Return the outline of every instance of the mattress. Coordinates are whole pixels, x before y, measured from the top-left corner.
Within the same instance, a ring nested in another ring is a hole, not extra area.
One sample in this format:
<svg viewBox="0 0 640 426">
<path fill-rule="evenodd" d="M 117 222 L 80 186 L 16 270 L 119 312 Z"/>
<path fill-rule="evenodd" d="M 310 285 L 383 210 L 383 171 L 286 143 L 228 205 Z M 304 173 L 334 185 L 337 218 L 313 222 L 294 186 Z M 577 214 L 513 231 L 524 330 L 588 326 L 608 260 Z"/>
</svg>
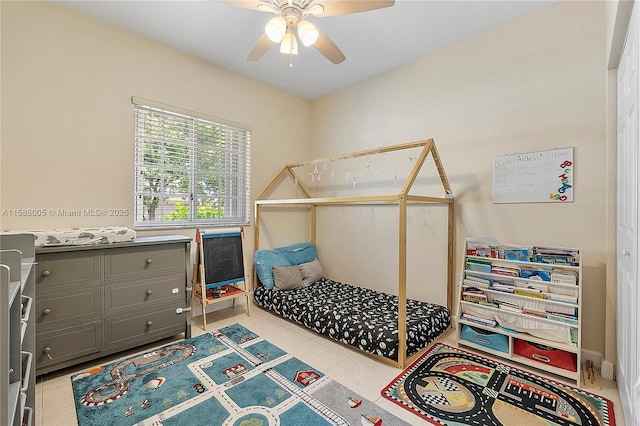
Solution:
<svg viewBox="0 0 640 426">
<path fill-rule="evenodd" d="M 282 317 L 293 321 L 332 339 L 370 353 L 376 354 L 394 360 L 398 358 L 397 320 L 398 316 L 398 297 L 392 295 L 327 279 L 322 279 L 302 289 L 288 290 L 270 290 L 261 286 L 254 290 L 254 298 L 261 307 Z M 407 357 L 427 346 L 450 326 L 450 311 L 445 307 L 431 303 L 407 299 Z"/>
<path fill-rule="evenodd" d="M 94 228 L 69 228 L 38 230 L 10 231 L 4 232 L 8 234 L 15 233 L 26 233 L 35 235 L 35 247 L 78 245 L 108 244 L 118 242 L 132 241 L 136 238 L 136 234 L 135 230 L 124 227 L 96 227 Z"/>
</svg>

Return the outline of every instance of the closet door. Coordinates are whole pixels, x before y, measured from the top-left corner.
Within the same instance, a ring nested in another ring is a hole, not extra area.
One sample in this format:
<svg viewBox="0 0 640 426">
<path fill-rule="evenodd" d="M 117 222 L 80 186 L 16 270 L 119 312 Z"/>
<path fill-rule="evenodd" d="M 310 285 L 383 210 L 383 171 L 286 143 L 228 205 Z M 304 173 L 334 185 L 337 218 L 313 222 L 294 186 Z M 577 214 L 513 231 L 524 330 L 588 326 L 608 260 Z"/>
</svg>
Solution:
<svg viewBox="0 0 640 426">
<path fill-rule="evenodd" d="M 640 364 L 638 345 L 638 337 L 640 333 L 638 309 L 640 292 L 638 290 L 638 160 L 638 124 L 639 120 L 638 101 L 638 74 L 639 48 L 638 40 L 639 24 L 639 8 L 637 2 L 633 10 L 624 48 L 618 69 L 617 156 L 617 340 L 617 380 L 626 424 L 640 424 Z"/>
</svg>

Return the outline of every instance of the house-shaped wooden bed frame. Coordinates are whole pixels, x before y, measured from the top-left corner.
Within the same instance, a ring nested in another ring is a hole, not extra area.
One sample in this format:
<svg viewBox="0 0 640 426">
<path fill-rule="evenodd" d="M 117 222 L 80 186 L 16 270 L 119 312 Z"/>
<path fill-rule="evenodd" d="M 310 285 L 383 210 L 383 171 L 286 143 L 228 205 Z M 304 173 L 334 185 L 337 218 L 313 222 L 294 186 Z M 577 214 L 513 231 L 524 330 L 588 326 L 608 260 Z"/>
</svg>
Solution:
<svg viewBox="0 0 640 426">
<path fill-rule="evenodd" d="M 448 204 L 447 281 L 447 307 L 451 313 L 452 307 L 453 281 L 453 248 L 454 198 L 433 139 L 378 148 L 298 163 L 287 164 L 255 199 L 255 219 L 254 242 L 255 251 L 259 249 L 260 231 L 260 207 L 265 206 L 308 206 L 310 211 L 310 242 L 316 244 L 316 211 L 318 206 L 345 205 L 397 205 L 399 213 L 398 236 L 398 360 L 396 361 L 366 352 L 362 352 L 402 369 L 419 357 L 426 348 L 408 358 L 406 354 L 406 314 L 407 302 L 406 292 L 407 270 L 407 206 L 411 204 L 439 205 Z M 420 148 L 423 147 L 399 193 L 387 195 L 346 196 L 334 197 L 314 198 L 296 174 L 294 168 L 330 163 L 335 161 L 380 154 L 396 151 Z M 434 161 L 445 194 L 437 196 L 410 195 L 410 190 L 430 153 Z M 286 176 L 289 176 L 305 198 L 279 199 L 267 199 Z M 254 274 L 254 286 L 258 286 L 258 281 Z"/>
</svg>

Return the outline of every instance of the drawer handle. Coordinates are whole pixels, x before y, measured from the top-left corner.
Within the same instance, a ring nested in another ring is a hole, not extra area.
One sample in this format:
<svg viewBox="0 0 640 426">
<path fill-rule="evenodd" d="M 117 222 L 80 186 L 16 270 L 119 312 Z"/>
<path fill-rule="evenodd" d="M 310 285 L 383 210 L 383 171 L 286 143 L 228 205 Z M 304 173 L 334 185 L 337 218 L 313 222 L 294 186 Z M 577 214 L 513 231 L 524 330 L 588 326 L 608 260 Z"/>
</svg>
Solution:
<svg viewBox="0 0 640 426">
<path fill-rule="evenodd" d="M 153 325 L 153 322 L 151 321 L 147 321 L 147 327 L 149 327 Z"/>
<path fill-rule="evenodd" d="M 44 270 L 41 275 L 46 277 L 47 276 L 48 276 L 52 273 L 48 270 Z"/>
<path fill-rule="evenodd" d="M 146 295 L 151 295 L 153 293 L 152 290 L 148 289 L 150 290 L 146 290 Z"/>
<path fill-rule="evenodd" d="M 51 313 L 51 309 L 47 308 L 43 310 L 43 314 L 46 315 L 52 314 Z"/>
<path fill-rule="evenodd" d="M 535 353 L 531 355 L 533 358 L 542 362 L 548 363 L 551 361 L 550 358 L 546 357 L 546 356 Z"/>
<path fill-rule="evenodd" d="M 150 265 L 151 263 L 152 265 L 152 260 L 153 259 L 150 258 L 146 259 L 146 264 Z"/>
<path fill-rule="evenodd" d="M 53 350 L 49 347 L 45 347 L 43 350 L 43 352 L 48 358 L 52 360 L 53 359 L 51 355 L 50 354 L 52 351 Z"/>
</svg>

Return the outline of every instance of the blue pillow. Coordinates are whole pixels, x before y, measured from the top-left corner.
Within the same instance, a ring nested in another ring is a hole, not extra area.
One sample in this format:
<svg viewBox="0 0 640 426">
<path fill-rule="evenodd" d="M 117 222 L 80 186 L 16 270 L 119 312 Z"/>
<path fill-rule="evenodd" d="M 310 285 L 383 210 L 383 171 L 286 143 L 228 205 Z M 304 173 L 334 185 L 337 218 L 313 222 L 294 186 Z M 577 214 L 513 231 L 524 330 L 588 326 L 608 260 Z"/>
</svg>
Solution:
<svg viewBox="0 0 640 426">
<path fill-rule="evenodd" d="M 263 249 L 257 250 L 254 254 L 254 264 L 258 278 L 266 289 L 273 289 L 275 285 L 273 275 L 272 266 L 292 266 L 313 261 L 317 257 L 316 246 L 310 243 L 299 243 L 294 245 L 268 250 Z"/>
</svg>

